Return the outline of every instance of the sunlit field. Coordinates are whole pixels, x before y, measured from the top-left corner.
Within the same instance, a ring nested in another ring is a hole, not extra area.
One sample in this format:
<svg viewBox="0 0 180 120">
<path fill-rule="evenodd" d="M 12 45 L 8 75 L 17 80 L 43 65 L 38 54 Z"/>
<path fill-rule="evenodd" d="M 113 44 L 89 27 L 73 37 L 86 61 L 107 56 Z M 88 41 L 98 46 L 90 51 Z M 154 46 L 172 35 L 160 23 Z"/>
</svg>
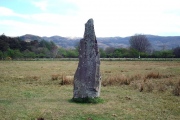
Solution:
<svg viewBox="0 0 180 120">
<path fill-rule="evenodd" d="M 17 119 L 22 120 L 34 120 L 38 119 L 53 120 L 51 119 L 60 120 L 120 120 L 118 119 L 147 120 L 179 120 L 180 118 L 180 61 L 101 61 L 101 72 L 102 80 L 101 97 L 104 101 L 103 103 L 93 104 L 87 104 L 73 103 L 70 101 L 73 95 L 73 77 L 79 61 L 0 61 L 0 119 L 5 120 Z"/>
</svg>

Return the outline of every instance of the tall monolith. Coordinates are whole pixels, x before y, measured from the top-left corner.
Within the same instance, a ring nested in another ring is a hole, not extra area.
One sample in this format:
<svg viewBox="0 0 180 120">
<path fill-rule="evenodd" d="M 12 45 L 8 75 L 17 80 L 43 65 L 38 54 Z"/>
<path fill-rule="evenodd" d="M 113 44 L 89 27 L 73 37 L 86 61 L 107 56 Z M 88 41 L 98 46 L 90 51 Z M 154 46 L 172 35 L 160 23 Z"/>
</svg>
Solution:
<svg viewBox="0 0 180 120">
<path fill-rule="evenodd" d="M 79 49 L 79 61 L 77 69 L 74 76 L 74 83 L 73 98 L 92 98 L 99 97 L 100 95 L 101 82 L 100 69 L 100 56 L 98 46 L 94 29 L 94 24 L 93 19 L 89 19 L 85 25 L 85 30 L 83 39 L 80 40 Z"/>
</svg>

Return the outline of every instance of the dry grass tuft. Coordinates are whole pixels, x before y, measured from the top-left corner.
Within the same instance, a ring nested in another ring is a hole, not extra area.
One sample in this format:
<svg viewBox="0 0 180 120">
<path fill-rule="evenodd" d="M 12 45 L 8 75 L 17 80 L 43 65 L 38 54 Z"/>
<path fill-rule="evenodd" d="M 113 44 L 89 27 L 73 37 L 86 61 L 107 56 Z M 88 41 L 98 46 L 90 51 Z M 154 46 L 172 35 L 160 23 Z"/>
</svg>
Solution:
<svg viewBox="0 0 180 120">
<path fill-rule="evenodd" d="M 129 85 L 132 81 L 136 80 L 140 80 L 141 79 L 141 75 L 139 74 L 129 77 L 128 77 L 123 74 L 122 75 L 118 75 L 110 76 L 103 80 L 102 83 L 103 86 L 109 86 L 116 85 L 114 86 L 121 85 Z"/>
<path fill-rule="evenodd" d="M 180 96 L 180 79 L 179 81 L 175 86 L 172 92 L 175 96 Z"/>
<path fill-rule="evenodd" d="M 166 84 L 159 84 L 158 87 L 158 91 L 161 92 L 165 92 L 167 89 L 165 85 Z"/>
<path fill-rule="evenodd" d="M 147 81 L 145 78 L 140 84 L 139 89 L 140 92 L 144 92 L 142 91 L 148 92 L 152 92 L 153 91 L 155 86 L 154 87 L 154 83 L 153 85 L 151 81 Z"/>
<path fill-rule="evenodd" d="M 113 75 L 115 76 L 110 76 L 102 81 L 102 85 L 104 86 L 108 86 L 117 85 L 115 86 L 120 85 L 124 85 L 122 84 L 127 85 L 131 84 L 130 83 L 130 82 L 126 76 L 122 75 Z"/>
<path fill-rule="evenodd" d="M 172 79 L 168 79 L 170 80 L 167 80 L 165 84 L 168 86 L 174 86 L 174 81 L 173 83 Z"/>
<path fill-rule="evenodd" d="M 37 118 L 37 120 L 44 120 L 44 118 Z"/>
<path fill-rule="evenodd" d="M 89 117 L 89 118 L 86 119 L 88 120 L 93 120 L 93 119 Z"/>
<path fill-rule="evenodd" d="M 145 91 L 148 92 L 152 92 L 154 88 L 154 85 L 153 84 L 149 82 L 150 83 L 145 83 L 144 86 Z"/>
<path fill-rule="evenodd" d="M 163 76 L 159 74 L 159 72 L 156 73 L 152 72 L 150 73 L 149 73 L 144 77 L 147 79 L 151 79 L 151 78 L 155 79 L 159 79 Z"/>
<path fill-rule="evenodd" d="M 74 76 L 66 75 L 64 73 L 62 74 L 55 74 L 51 75 L 51 79 L 54 80 L 60 80 L 60 84 L 63 85 L 72 85 L 73 83 Z"/>
<path fill-rule="evenodd" d="M 169 74 L 163 75 L 158 72 L 157 73 L 151 72 L 152 73 L 148 73 L 145 77 L 145 79 L 155 79 L 168 78 L 175 76 L 173 75 L 167 75 Z"/>
<path fill-rule="evenodd" d="M 32 76 L 32 79 L 35 80 L 39 80 L 41 78 L 38 76 Z"/>
<path fill-rule="evenodd" d="M 37 76 L 30 76 L 26 77 L 26 78 L 32 81 L 36 81 L 41 79 L 41 77 Z"/>
<path fill-rule="evenodd" d="M 105 76 L 103 80 L 102 81 L 102 85 L 105 86 L 112 86 L 127 85 L 131 85 L 134 89 L 138 89 L 141 92 L 151 92 L 155 91 L 160 92 L 164 92 L 170 89 L 174 86 L 175 82 L 175 80 L 168 79 L 174 77 L 175 75 L 169 72 L 165 74 L 161 74 L 161 72 L 159 71 L 156 72 L 154 71 L 148 73 L 146 72 L 141 74 L 137 73 L 133 74 L 130 76 L 126 73 L 124 73 L 122 74 L 122 70 L 118 72 L 121 72 L 120 74 L 114 73 L 114 71 L 108 72 L 110 71 L 106 70 L 104 76 Z M 146 70 L 151 70 L 154 68 L 150 68 Z M 123 72 L 125 71 L 127 70 L 123 70 Z M 149 79 L 153 79 L 153 81 L 151 80 Z M 107 74 L 110 73 L 112 74 Z M 157 79 L 159 80 L 156 80 Z"/>
<path fill-rule="evenodd" d="M 63 76 L 62 79 L 63 80 L 59 83 L 62 85 L 72 85 L 73 83 L 74 76 Z"/>
<path fill-rule="evenodd" d="M 135 75 L 130 77 L 129 80 L 130 81 L 139 80 L 143 77 L 139 74 L 137 74 Z"/>
<path fill-rule="evenodd" d="M 51 79 L 54 80 L 58 80 L 60 76 L 59 74 L 53 74 L 52 76 L 51 74 Z"/>
<path fill-rule="evenodd" d="M 139 90 L 141 93 L 144 89 L 144 84 L 141 84 Z"/>
<path fill-rule="evenodd" d="M 105 71 L 105 73 L 111 73 L 111 71 Z"/>
</svg>

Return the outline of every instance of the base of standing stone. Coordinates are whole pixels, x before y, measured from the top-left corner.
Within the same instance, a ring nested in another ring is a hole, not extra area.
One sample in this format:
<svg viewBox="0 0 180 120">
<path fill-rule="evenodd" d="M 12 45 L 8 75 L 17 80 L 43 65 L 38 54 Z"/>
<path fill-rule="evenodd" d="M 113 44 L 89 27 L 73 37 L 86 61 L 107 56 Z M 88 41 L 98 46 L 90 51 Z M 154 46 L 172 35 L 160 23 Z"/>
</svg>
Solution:
<svg viewBox="0 0 180 120">
<path fill-rule="evenodd" d="M 99 97 L 91 98 L 88 97 L 84 98 L 72 98 L 71 101 L 77 103 L 91 103 L 95 104 L 99 103 L 103 103 L 105 101 L 101 98 Z"/>
</svg>

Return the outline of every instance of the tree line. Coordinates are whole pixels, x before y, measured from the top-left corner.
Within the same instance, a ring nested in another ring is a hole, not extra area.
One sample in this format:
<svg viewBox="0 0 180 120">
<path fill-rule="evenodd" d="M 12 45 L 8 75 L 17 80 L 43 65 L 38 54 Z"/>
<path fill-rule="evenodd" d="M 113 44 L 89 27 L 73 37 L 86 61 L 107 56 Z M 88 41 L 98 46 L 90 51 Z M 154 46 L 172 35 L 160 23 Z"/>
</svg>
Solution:
<svg viewBox="0 0 180 120">
<path fill-rule="evenodd" d="M 114 48 L 112 47 L 104 49 L 106 50 L 100 49 L 101 57 L 102 58 L 180 58 L 180 48 L 178 45 L 177 47 L 170 50 L 165 50 L 157 51 L 152 49 L 152 45 L 151 44 L 145 35 L 141 34 L 136 34 L 132 36 L 131 36 L 129 40 L 130 47 L 128 48 Z"/>
<path fill-rule="evenodd" d="M 100 57 L 103 58 L 180 58 L 180 55 L 179 57 L 174 55 L 174 50 L 170 50 L 156 51 L 152 51 L 152 53 L 139 52 L 138 50 L 131 48 L 115 48 L 112 47 L 108 48 L 104 49 L 106 50 L 100 49 Z M 178 49 L 180 53 L 180 46 Z"/>
<path fill-rule="evenodd" d="M 58 47 L 51 41 L 49 42 L 44 40 L 38 41 L 39 40 L 28 41 L 24 41 L 22 40 L 18 37 L 11 37 L 5 36 L 4 34 L 0 36 L 0 58 L 3 59 L 10 59 L 27 58 L 40 58 L 47 57 L 52 58 L 56 57 L 56 55 L 58 51 Z"/>
<path fill-rule="evenodd" d="M 37 40 L 29 41 L 24 41 L 22 40 L 18 37 L 8 37 L 3 34 L 3 35 L 0 36 L 0 58 L 2 59 L 6 59 L 33 58 L 78 58 L 79 53 L 78 52 L 78 44 L 75 49 L 66 49 L 61 47 L 57 47 L 54 42 L 50 41 L 50 42 L 43 40 L 39 41 Z M 129 41 L 130 47 L 128 48 L 119 48 L 109 47 L 105 49 L 100 48 L 99 50 L 101 59 L 102 58 L 180 58 L 180 48 L 178 45 L 177 47 L 170 50 L 162 50 L 160 51 L 152 50 L 152 47 L 146 36 L 141 34 L 138 34 L 131 36 Z"/>
</svg>

